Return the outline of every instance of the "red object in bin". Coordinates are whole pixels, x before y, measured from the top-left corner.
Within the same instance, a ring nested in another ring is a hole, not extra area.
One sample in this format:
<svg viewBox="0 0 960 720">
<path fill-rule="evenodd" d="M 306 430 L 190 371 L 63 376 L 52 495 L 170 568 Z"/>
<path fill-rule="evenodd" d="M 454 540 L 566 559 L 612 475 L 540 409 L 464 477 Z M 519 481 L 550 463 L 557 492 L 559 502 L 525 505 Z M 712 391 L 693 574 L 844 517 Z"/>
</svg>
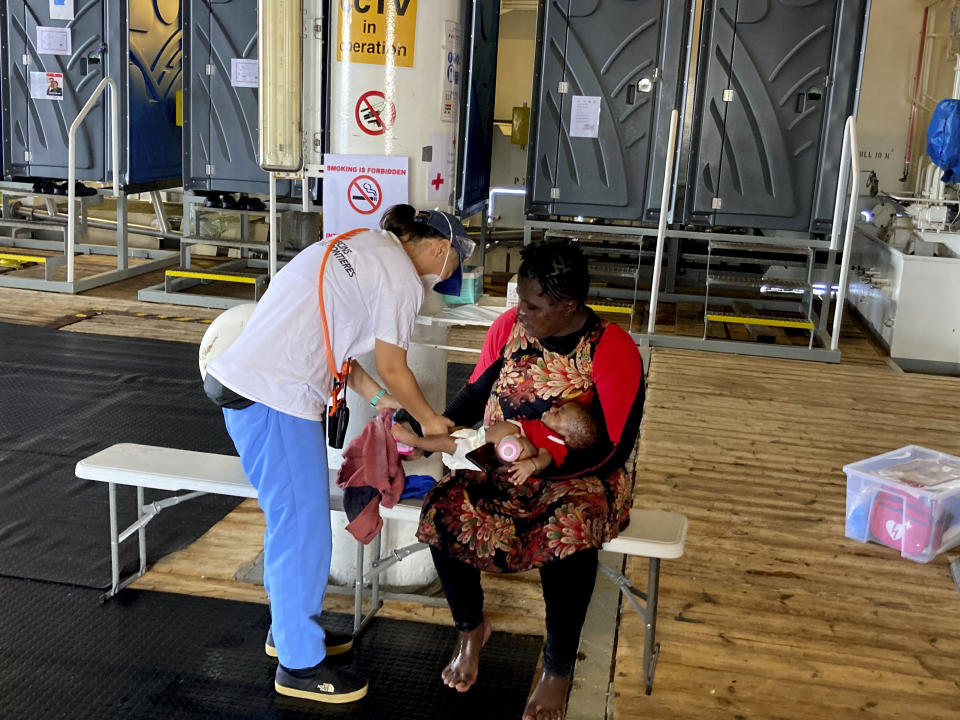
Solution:
<svg viewBox="0 0 960 720">
<path fill-rule="evenodd" d="M 883 490 L 877 492 L 871 508 L 870 521 L 870 532 L 874 540 L 909 555 L 915 555 L 923 553 L 930 543 L 932 529 L 931 522 L 931 507 L 924 499 Z"/>
</svg>

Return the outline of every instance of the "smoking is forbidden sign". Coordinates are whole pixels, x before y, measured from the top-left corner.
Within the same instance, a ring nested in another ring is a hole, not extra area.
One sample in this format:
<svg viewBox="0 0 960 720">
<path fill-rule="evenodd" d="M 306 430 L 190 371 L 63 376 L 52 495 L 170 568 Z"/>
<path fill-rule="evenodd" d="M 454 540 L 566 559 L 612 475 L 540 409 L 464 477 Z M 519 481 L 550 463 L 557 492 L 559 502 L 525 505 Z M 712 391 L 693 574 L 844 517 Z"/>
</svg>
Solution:
<svg viewBox="0 0 960 720">
<path fill-rule="evenodd" d="M 392 205 L 408 202 L 409 192 L 408 156 L 336 155 L 330 154 L 325 156 L 325 166 L 323 180 L 323 203 L 324 207 L 323 228 L 324 237 L 328 238 L 356 228 L 376 228 L 383 213 Z"/>
</svg>

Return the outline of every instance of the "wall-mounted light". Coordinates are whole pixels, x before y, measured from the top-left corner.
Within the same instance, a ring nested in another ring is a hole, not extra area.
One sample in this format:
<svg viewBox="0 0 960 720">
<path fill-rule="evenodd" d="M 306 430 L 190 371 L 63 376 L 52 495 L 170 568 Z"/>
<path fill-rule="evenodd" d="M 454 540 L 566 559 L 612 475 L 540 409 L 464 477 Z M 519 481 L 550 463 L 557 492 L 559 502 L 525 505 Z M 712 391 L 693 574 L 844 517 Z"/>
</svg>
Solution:
<svg viewBox="0 0 960 720">
<path fill-rule="evenodd" d="M 303 163 L 301 119 L 302 115 L 302 0 L 259 0 L 258 7 L 259 114 L 259 165 L 265 170 L 277 172 L 295 172 L 301 170 Z"/>
</svg>

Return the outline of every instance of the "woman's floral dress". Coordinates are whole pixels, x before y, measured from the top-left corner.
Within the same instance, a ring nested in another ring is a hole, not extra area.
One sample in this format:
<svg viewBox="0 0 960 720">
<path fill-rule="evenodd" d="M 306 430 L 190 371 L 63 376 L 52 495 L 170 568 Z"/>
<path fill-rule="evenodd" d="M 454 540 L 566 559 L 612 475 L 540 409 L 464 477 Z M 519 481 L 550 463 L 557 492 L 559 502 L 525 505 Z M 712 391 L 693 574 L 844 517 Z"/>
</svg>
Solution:
<svg viewBox="0 0 960 720">
<path fill-rule="evenodd" d="M 506 572 L 524 571 L 588 548 L 597 548 L 616 535 L 627 525 L 632 497 L 631 481 L 622 465 L 604 476 L 562 477 L 562 468 L 553 470 L 560 478 L 533 478 L 517 487 L 495 472 L 457 471 L 444 477 L 426 497 L 416 537 L 483 571 Z M 527 334 L 520 323 L 515 321 L 501 352 L 502 366 L 485 409 L 483 424 L 488 425 L 510 418 L 538 418 L 553 405 L 574 402 L 582 403 L 594 413 L 600 412 L 593 380 L 594 353 L 607 324 L 600 321 L 589 327 L 573 351 L 565 355 L 546 350 L 537 339 Z"/>
</svg>

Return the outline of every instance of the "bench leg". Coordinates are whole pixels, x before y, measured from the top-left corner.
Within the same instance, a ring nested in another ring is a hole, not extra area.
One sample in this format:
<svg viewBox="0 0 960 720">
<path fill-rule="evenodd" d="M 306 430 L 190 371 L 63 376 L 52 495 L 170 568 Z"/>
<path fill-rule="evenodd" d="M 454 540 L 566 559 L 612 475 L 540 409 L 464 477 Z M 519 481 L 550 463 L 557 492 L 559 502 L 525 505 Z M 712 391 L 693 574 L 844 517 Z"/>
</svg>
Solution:
<svg viewBox="0 0 960 720">
<path fill-rule="evenodd" d="M 145 528 L 148 523 L 164 509 L 201 496 L 206 493 L 196 491 L 170 497 L 145 505 L 144 500 L 144 487 L 137 487 L 137 520 L 121 533 L 118 529 L 116 487 L 115 483 L 108 483 L 110 522 L 111 568 L 111 588 L 101 596 L 100 601 L 105 602 L 145 573 L 147 568 L 147 558 Z M 120 569 L 119 548 L 122 542 L 130 537 L 136 530 L 138 538 L 140 565 L 137 572 L 120 581 Z"/>
<path fill-rule="evenodd" d="M 362 543 L 357 541 L 357 547 L 355 564 L 354 597 L 354 623 L 353 630 L 354 636 L 358 635 L 362 622 L 363 617 L 362 606 L 363 595 L 364 573 L 363 560 L 364 562 L 364 547 Z"/>
<path fill-rule="evenodd" d="M 138 538 L 140 562 L 138 577 L 143 575 L 146 571 L 147 561 L 146 544 L 145 529 L 147 524 L 143 521 L 145 513 L 144 500 L 144 488 L 137 486 L 138 524 Z"/>
<path fill-rule="evenodd" d="M 647 695 L 651 694 L 660 647 L 655 638 L 658 602 L 660 558 L 649 558 L 649 572 L 646 613 L 644 615 L 646 629 L 644 641 L 644 655 L 643 660 L 645 687 L 645 691 Z"/>
<path fill-rule="evenodd" d="M 645 626 L 643 658 L 643 670 L 646 694 L 651 695 L 660 646 L 656 641 L 656 622 L 658 606 L 660 558 L 649 558 L 648 585 L 646 594 L 637 590 L 626 576 L 613 570 L 602 563 L 598 567 L 618 588 L 644 620 Z M 646 606 L 640 604 L 636 597 L 646 601 Z"/>
<path fill-rule="evenodd" d="M 110 518 L 111 562 L 111 589 L 101 600 L 105 600 L 116 594 L 119 590 L 119 547 L 118 530 L 116 488 L 115 483 L 108 483 L 108 489 Z"/>
</svg>

